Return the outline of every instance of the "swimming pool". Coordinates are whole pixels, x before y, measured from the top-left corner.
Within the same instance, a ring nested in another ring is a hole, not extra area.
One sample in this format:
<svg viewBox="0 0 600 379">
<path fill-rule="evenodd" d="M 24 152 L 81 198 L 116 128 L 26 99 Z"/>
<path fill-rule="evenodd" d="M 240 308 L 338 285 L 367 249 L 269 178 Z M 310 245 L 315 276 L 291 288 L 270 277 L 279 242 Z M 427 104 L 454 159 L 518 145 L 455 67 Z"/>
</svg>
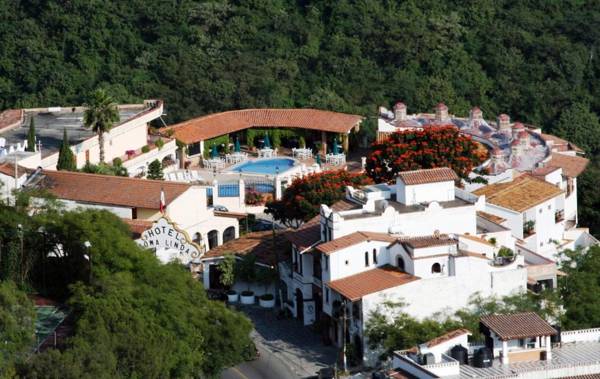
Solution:
<svg viewBox="0 0 600 379">
<path fill-rule="evenodd" d="M 265 159 L 260 159 L 248 161 L 232 167 L 230 171 L 236 172 L 266 174 L 274 175 L 277 173 L 282 173 L 294 166 L 295 162 L 293 159 L 285 158 L 269 158 Z"/>
</svg>

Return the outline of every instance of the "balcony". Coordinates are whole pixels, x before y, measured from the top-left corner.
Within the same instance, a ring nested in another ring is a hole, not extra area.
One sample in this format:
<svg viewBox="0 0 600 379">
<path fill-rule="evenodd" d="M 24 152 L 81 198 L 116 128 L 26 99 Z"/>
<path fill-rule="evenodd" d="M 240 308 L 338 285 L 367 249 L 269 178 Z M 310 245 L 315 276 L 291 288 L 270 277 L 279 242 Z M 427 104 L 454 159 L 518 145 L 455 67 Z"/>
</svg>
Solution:
<svg viewBox="0 0 600 379">
<path fill-rule="evenodd" d="M 523 238 L 527 238 L 535 234 L 535 221 L 531 220 L 530 221 L 526 221 L 523 225 Z"/>
</svg>

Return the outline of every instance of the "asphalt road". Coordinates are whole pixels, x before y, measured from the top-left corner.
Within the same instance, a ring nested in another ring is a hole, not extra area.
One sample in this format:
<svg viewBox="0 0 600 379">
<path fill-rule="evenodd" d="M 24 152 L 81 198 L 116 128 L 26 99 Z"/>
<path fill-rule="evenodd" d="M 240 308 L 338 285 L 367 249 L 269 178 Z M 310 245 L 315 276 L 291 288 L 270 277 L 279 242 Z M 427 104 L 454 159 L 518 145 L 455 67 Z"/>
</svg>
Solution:
<svg viewBox="0 0 600 379">
<path fill-rule="evenodd" d="M 257 344 L 257 349 L 259 350 L 260 354 L 259 358 L 253 361 L 245 362 L 234 367 L 228 369 L 223 372 L 220 379 L 299 379 L 299 376 L 290 371 L 288 367 L 284 365 L 280 359 L 271 355 L 263 348 Z"/>
</svg>

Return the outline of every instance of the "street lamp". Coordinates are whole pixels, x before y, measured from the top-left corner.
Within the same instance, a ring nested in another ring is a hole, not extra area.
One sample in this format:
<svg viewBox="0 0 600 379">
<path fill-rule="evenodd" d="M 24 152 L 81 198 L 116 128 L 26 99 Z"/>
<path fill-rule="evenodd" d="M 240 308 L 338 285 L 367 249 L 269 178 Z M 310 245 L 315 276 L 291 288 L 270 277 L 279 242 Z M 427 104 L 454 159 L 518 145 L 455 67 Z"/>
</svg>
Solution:
<svg viewBox="0 0 600 379">
<path fill-rule="evenodd" d="M 90 252 L 90 249 L 92 245 L 90 242 L 91 241 L 86 240 L 83 244 L 87 252 L 87 254 L 84 254 L 84 258 L 86 258 L 89 262 L 89 275 L 88 280 L 91 285 L 92 273 L 92 260 Z"/>
<path fill-rule="evenodd" d="M 37 231 L 43 236 L 42 253 L 42 281 L 44 291 L 44 295 L 47 295 L 46 284 L 46 261 L 45 263 L 47 251 L 46 250 L 46 231 L 44 227 L 40 226 Z"/>
</svg>

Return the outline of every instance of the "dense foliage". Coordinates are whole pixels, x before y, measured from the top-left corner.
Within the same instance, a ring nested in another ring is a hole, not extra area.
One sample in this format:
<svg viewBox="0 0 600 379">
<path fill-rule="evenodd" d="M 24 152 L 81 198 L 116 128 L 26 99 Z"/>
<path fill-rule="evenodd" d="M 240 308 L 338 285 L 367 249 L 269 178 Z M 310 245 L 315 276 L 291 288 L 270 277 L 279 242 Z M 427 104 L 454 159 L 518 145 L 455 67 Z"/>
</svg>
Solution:
<svg viewBox="0 0 600 379">
<path fill-rule="evenodd" d="M 52 297 L 66 300 L 75 318 L 74 335 L 67 340 L 65 351 L 51 351 L 29 356 L 26 363 L 17 362 L 17 371 L 22 377 L 39 378 L 53 377 L 60 378 L 101 377 L 127 378 L 190 377 L 212 377 L 218 375 L 222 368 L 240 362 L 249 344 L 250 322 L 241 314 L 229 310 L 221 303 L 208 300 L 200 283 L 192 278 L 186 269 L 176 264 L 161 265 L 152 253 L 142 249 L 131 239 L 129 230 L 117 216 L 105 211 L 79 211 L 65 212 L 54 207 L 38 208 L 33 216 L 14 208 L 2 206 L 0 210 L 0 237 L 2 244 L 1 281 L 18 283 L 20 287 Z M 13 323 L 1 312 L 15 302 L 4 295 L 12 284 L 0 284 L 0 324 L 5 327 L 0 333 L 7 333 L 17 343 L 26 343 L 33 332 L 30 322 Z M 0 358 L 0 373 L 8 368 Z M 15 312 L 12 318 L 28 314 L 23 311 Z"/>
<path fill-rule="evenodd" d="M 366 174 L 376 182 L 390 182 L 395 180 L 399 172 L 404 171 L 442 167 L 450 167 L 462 178 L 467 178 L 472 169 L 485 160 L 485 154 L 478 150 L 477 144 L 469 137 L 462 134 L 454 126 L 445 126 L 435 127 L 431 126 L 419 131 L 415 130 L 402 131 L 391 134 L 386 140 L 373 145 L 373 150 L 367 159 L 366 166 Z"/>
<path fill-rule="evenodd" d="M 0 378 L 10 378 L 14 371 L 14 363 L 31 350 L 34 342 L 34 327 L 35 315 L 32 301 L 28 299 L 24 292 L 18 290 L 14 282 L 10 281 L 0 282 L 0 341 L 2 341 L 2 346 L 0 349 Z"/>
<path fill-rule="evenodd" d="M 295 179 L 285 190 L 282 196 L 281 200 L 275 200 L 267 203 L 265 212 L 272 215 L 277 220 L 290 227 L 298 227 L 305 222 L 317 215 L 321 204 L 331 205 L 335 202 L 344 198 L 346 186 L 350 186 L 359 187 L 373 182 L 363 174 L 351 173 L 345 170 L 337 170 L 311 174 L 304 177 Z"/>
</svg>

